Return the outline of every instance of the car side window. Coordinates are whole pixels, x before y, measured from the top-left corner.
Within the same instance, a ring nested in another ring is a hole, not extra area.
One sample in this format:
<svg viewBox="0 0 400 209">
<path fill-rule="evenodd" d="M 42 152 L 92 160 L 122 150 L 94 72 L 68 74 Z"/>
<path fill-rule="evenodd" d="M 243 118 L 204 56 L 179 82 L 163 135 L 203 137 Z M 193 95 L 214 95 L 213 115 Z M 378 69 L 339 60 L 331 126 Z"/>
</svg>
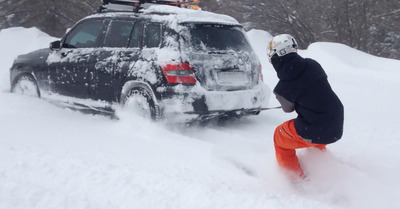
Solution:
<svg viewBox="0 0 400 209">
<path fill-rule="evenodd" d="M 133 21 L 125 20 L 113 20 L 110 26 L 105 39 L 104 42 L 104 47 L 127 47 L 134 23 Z"/>
<path fill-rule="evenodd" d="M 144 36 L 144 48 L 146 48 L 159 47 L 161 43 L 161 25 L 157 23 L 149 23 L 145 25 Z"/>
<path fill-rule="evenodd" d="M 129 47 L 136 48 L 140 47 L 141 35 L 141 34 L 143 27 L 143 23 L 138 21 L 138 22 L 135 23 L 131 36 L 130 41 Z"/>
<path fill-rule="evenodd" d="M 91 48 L 96 46 L 96 43 L 101 33 L 101 29 L 103 24 L 103 20 L 92 20 L 84 22 L 83 22 L 76 26 L 67 36 L 64 42 L 63 47 L 68 48 Z"/>
</svg>

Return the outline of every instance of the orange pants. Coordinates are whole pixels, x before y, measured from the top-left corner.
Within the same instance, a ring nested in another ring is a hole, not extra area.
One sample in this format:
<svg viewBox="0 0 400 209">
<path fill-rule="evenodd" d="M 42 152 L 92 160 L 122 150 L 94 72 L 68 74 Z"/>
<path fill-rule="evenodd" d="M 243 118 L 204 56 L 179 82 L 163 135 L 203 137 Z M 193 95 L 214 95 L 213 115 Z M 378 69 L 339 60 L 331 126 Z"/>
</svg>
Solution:
<svg viewBox="0 0 400 209">
<path fill-rule="evenodd" d="M 326 150 L 326 144 L 315 144 L 304 141 L 297 133 L 294 126 L 294 118 L 284 123 L 276 128 L 274 135 L 274 144 L 276 153 L 276 157 L 278 164 L 282 167 L 286 169 L 296 176 L 303 178 L 305 177 L 304 171 L 302 169 L 297 158 L 295 149 L 300 148 L 312 147 L 316 147 L 322 150 Z"/>
</svg>

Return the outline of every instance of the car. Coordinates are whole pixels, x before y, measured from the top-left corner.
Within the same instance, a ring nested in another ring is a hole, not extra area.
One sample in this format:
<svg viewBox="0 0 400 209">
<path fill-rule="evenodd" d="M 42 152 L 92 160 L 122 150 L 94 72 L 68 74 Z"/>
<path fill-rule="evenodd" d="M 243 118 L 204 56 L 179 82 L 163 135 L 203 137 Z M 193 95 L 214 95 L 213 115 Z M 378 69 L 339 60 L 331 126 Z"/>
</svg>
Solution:
<svg viewBox="0 0 400 209">
<path fill-rule="evenodd" d="M 42 49 L 17 57 L 10 70 L 11 91 L 31 94 L 59 104 L 101 111 L 112 112 L 120 107 L 133 109 L 143 116 L 156 120 L 164 119 L 205 120 L 215 117 L 239 117 L 245 115 L 256 115 L 267 106 L 270 95 L 270 89 L 263 81 L 262 68 L 258 58 L 249 43 L 242 25 L 232 17 L 215 13 L 167 5 L 135 3 L 128 11 L 125 5 L 112 4 L 108 0 L 98 12 L 80 20 L 68 31 L 62 39 L 51 43 L 49 48 Z M 115 6 L 124 6 L 123 10 L 119 7 L 115 10 Z"/>
</svg>

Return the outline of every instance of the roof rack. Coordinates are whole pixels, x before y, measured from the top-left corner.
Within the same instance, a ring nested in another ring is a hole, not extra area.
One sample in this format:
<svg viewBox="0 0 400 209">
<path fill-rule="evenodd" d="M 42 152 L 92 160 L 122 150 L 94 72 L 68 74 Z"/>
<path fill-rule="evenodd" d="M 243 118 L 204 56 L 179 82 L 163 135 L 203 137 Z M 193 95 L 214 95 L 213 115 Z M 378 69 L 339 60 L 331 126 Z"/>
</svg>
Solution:
<svg viewBox="0 0 400 209">
<path fill-rule="evenodd" d="M 99 13 L 110 11 L 129 11 L 138 13 L 141 9 L 143 9 L 142 5 L 145 4 L 151 4 L 168 5 L 181 7 L 185 7 L 195 9 L 195 10 L 200 9 L 196 4 L 200 2 L 200 0 L 167 0 L 103 0 L 103 4 L 101 5 L 97 11 Z"/>
</svg>

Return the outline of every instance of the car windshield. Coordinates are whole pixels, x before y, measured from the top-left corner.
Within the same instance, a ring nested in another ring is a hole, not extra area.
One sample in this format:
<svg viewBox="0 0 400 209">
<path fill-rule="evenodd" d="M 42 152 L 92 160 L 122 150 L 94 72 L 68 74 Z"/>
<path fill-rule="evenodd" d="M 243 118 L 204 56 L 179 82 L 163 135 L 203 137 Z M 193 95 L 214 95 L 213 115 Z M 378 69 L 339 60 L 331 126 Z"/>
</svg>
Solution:
<svg viewBox="0 0 400 209">
<path fill-rule="evenodd" d="M 241 27 L 237 26 L 232 26 L 213 24 L 190 24 L 190 36 L 191 34 L 190 43 L 191 47 L 198 51 L 203 51 L 214 52 L 231 50 L 238 51 L 251 51 L 251 48 L 245 36 Z"/>
</svg>

